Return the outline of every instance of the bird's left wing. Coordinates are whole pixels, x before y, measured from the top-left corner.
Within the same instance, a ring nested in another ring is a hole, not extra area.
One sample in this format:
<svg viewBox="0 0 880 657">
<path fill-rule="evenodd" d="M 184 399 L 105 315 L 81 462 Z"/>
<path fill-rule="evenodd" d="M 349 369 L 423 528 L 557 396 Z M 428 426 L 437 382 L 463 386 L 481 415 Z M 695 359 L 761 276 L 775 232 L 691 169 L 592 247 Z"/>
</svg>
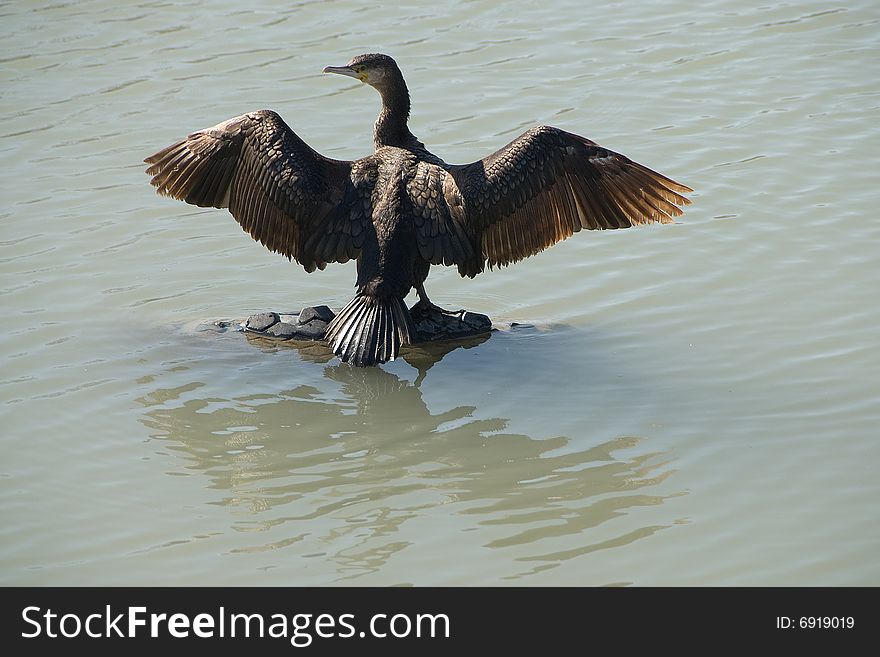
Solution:
<svg viewBox="0 0 880 657">
<path fill-rule="evenodd" d="M 434 263 L 457 264 L 461 274 L 473 277 L 486 266 L 504 266 L 535 254 L 583 229 L 614 229 L 649 223 L 668 223 L 683 212 L 678 206 L 691 203 L 683 194 L 693 190 L 618 153 L 608 150 L 585 138 L 553 127 L 539 126 L 528 131 L 494 154 L 470 164 L 434 166 L 424 180 L 437 179 L 430 185 L 421 185 L 409 194 L 422 215 L 419 227 L 420 248 L 424 257 Z M 440 199 L 430 199 L 430 193 L 438 191 Z"/>
<path fill-rule="evenodd" d="M 312 149 L 273 111 L 263 110 L 235 117 L 210 128 L 196 132 L 145 159 L 151 166 L 146 170 L 158 192 L 197 206 L 226 208 L 251 236 L 271 250 L 296 260 L 308 271 L 323 267 L 329 262 L 343 262 L 358 257 L 369 223 L 372 182 L 368 175 L 353 174 L 353 169 L 366 169 L 364 161 L 352 162 L 326 158 Z"/>
</svg>

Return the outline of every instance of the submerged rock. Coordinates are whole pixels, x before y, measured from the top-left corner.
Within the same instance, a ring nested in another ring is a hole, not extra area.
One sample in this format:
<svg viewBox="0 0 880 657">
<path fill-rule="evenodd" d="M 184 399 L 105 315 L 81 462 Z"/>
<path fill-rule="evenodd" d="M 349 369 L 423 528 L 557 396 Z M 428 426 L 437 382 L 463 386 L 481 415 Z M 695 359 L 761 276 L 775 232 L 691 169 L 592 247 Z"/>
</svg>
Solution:
<svg viewBox="0 0 880 657">
<path fill-rule="evenodd" d="M 260 332 L 265 331 L 279 322 L 280 318 L 278 314 L 273 312 L 269 312 L 267 313 L 260 313 L 249 317 L 244 324 L 244 329 Z"/>
<path fill-rule="evenodd" d="M 319 305 L 321 306 L 310 307 L 306 307 L 299 313 L 298 320 L 298 324 L 302 325 L 307 324 L 317 319 L 325 323 L 329 324 L 335 316 L 335 314 L 327 305 Z"/>
<path fill-rule="evenodd" d="M 314 341 L 323 339 L 328 325 L 335 315 L 327 306 L 306 307 L 299 313 L 286 313 L 266 312 L 253 315 L 241 323 L 241 327 L 247 332 L 257 333 L 267 337 L 286 340 Z"/>
<path fill-rule="evenodd" d="M 282 340 L 315 341 L 323 340 L 327 327 L 335 316 L 334 312 L 326 305 L 307 307 L 298 313 L 286 313 L 266 312 L 253 315 L 239 325 L 244 331 Z M 410 309 L 416 330 L 415 342 L 432 342 L 440 340 L 454 340 L 488 334 L 492 329 L 492 323 L 488 316 L 482 314 L 464 311 L 453 314 L 447 314 L 417 305 Z"/>
<path fill-rule="evenodd" d="M 411 315 L 417 330 L 417 341 L 422 342 L 470 337 L 490 332 L 492 328 L 492 323 L 488 316 L 463 310 L 453 314 L 446 314 L 433 309 L 426 309 L 422 306 L 416 305 L 411 310 Z"/>
</svg>

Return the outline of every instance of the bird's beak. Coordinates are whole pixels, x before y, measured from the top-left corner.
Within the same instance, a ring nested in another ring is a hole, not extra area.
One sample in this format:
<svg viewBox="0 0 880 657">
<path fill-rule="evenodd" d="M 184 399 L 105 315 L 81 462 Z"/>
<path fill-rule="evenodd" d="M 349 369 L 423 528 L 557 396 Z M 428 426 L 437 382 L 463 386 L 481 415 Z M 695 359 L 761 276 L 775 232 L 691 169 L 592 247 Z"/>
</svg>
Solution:
<svg viewBox="0 0 880 657">
<path fill-rule="evenodd" d="M 323 69 L 323 73 L 333 73 L 355 78 L 363 82 L 365 81 L 365 75 L 360 74 L 348 66 L 328 66 Z"/>
</svg>

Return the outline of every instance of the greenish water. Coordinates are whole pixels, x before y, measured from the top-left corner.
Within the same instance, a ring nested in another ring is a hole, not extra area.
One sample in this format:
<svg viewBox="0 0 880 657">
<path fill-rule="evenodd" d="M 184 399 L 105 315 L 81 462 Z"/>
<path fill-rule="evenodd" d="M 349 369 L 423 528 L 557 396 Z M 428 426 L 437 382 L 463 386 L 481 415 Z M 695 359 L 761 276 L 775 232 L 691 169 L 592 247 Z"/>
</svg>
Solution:
<svg viewBox="0 0 880 657">
<path fill-rule="evenodd" d="M 6 3 L 0 7 L 0 160 L 4 203 L 0 211 L 0 291 L 5 328 L 0 337 L 1 496 L 0 584 L 37 584 L 878 585 L 880 425 L 880 276 L 877 169 L 880 92 L 875 70 L 880 16 L 876 3 L 657 2 L 603 5 L 466 2 L 396 7 L 355 3 Z M 695 188 L 694 202 L 678 225 L 582 234 L 512 267 L 463 281 L 454 269 L 434 268 L 426 284 L 434 302 L 486 312 L 500 325 L 531 324 L 442 356 L 358 371 L 321 355 L 202 329 L 212 321 L 324 303 L 339 308 L 352 296 L 354 263 L 310 275 L 251 241 L 225 212 L 195 208 L 154 195 L 141 159 L 187 133 L 249 110 L 273 107 L 309 144 L 325 155 L 352 160 L 369 152 L 378 97 L 371 89 L 319 71 L 365 51 L 389 52 L 400 62 L 413 96 L 412 131 L 447 162 L 468 162 L 494 151 L 532 124 L 547 123 L 584 135 Z"/>
</svg>

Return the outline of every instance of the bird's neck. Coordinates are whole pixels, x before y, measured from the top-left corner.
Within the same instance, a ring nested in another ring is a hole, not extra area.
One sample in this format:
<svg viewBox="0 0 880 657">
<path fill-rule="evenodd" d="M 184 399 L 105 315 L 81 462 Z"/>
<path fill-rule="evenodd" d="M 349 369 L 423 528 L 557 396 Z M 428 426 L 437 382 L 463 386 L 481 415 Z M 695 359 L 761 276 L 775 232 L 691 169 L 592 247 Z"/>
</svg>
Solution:
<svg viewBox="0 0 880 657">
<path fill-rule="evenodd" d="M 408 149 L 425 146 L 409 131 L 407 124 L 410 111 L 410 100 L 408 90 L 402 77 L 384 86 L 379 90 L 382 98 L 382 108 L 374 127 L 374 145 L 377 150 L 384 146 L 390 146 Z"/>
</svg>

